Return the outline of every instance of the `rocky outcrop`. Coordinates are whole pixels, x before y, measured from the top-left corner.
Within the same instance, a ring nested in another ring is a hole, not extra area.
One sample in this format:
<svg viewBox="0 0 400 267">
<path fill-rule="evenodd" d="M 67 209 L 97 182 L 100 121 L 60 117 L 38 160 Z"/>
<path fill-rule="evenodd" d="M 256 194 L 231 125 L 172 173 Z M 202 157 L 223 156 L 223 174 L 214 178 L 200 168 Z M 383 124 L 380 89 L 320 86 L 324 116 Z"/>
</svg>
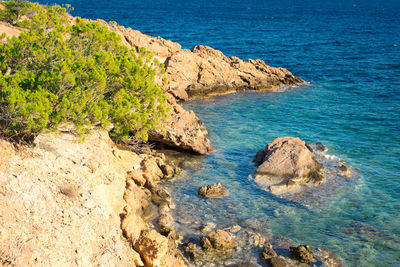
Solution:
<svg viewBox="0 0 400 267">
<path fill-rule="evenodd" d="M 196 45 L 192 51 L 188 50 L 180 50 L 168 58 L 165 65 L 167 76 L 169 81 L 168 88 L 175 97 L 182 100 L 186 100 L 190 98 L 231 93 L 242 90 L 260 90 L 275 91 L 280 90 L 285 86 L 290 86 L 303 83 L 301 79 L 295 76 L 285 69 L 281 68 L 274 68 L 267 65 L 261 60 L 254 60 L 250 59 L 243 61 L 236 57 L 226 57 L 222 52 L 206 46 Z"/>
<path fill-rule="evenodd" d="M 255 173 L 255 178 L 256 182 L 261 183 L 265 186 L 268 186 L 271 193 L 276 194 L 283 193 L 298 188 L 298 186 L 306 184 L 310 185 L 321 184 L 323 181 L 323 177 L 320 173 L 321 165 L 317 162 L 313 156 L 312 151 L 306 144 L 305 142 L 298 138 L 288 137 L 281 137 L 283 138 L 278 138 L 267 144 L 265 151 L 258 152 L 254 160 L 260 164 Z"/>
<path fill-rule="evenodd" d="M 216 198 L 221 197 L 227 194 L 228 192 L 228 191 L 225 187 L 220 184 L 222 183 L 216 183 L 214 184 L 200 187 L 198 191 L 198 194 L 201 196 L 211 198 Z"/>
<path fill-rule="evenodd" d="M 160 62 L 165 63 L 166 75 L 169 84 L 164 88 L 179 100 L 187 100 L 191 98 L 231 93 L 242 90 L 260 90 L 275 91 L 295 85 L 304 83 L 305 82 L 284 68 L 276 68 L 268 66 L 261 60 L 257 60 L 249 59 L 244 61 L 236 57 L 226 57 L 222 52 L 207 46 L 199 45 L 195 46 L 193 50 L 181 49 L 181 45 L 175 42 L 158 37 L 152 37 L 130 28 L 109 24 L 102 20 L 97 20 L 103 25 L 114 31 L 121 36 L 122 43 L 139 51 L 142 46 L 153 53 L 153 54 Z"/>
<path fill-rule="evenodd" d="M 191 51 L 184 49 L 177 43 L 158 37 L 151 37 L 133 29 L 108 23 L 103 20 L 96 20 L 102 25 L 107 27 L 121 37 L 121 43 L 139 52 L 142 47 L 150 51 L 160 62 L 165 63 L 166 76 L 168 83 L 164 84 L 161 72 L 156 76 L 156 82 L 164 87 L 170 108 L 169 119 L 163 123 L 164 130 L 154 130 L 149 135 L 149 140 L 180 149 L 202 154 L 212 151 L 212 147 L 207 137 L 208 133 L 202 123 L 192 111 L 185 110 L 175 99 L 182 100 L 187 100 L 194 97 L 200 97 L 219 94 L 225 94 L 242 90 L 262 90 L 275 91 L 290 86 L 303 83 L 301 79 L 295 76 L 285 69 L 270 67 L 260 60 L 249 60 L 243 61 L 236 57 L 226 57 L 222 52 L 206 46 L 198 45 Z M 0 33 L 4 32 L 10 36 L 19 35 L 22 30 L 5 23 L 0 23 Z M 69 16 L 69 21 L 74 24 L 74 18 Z"/>
<path fill-rule="evenodd" d="M 161 154 L 141 155 L 128 151 L 119 149 L 110 139 L 107 132 L 103 130 L 93 130 L 84 137 L 85 141 L 77 143 L 75 135 L 67 131 L 63 134 L 40 134 L 34 141 L 36 147 L 25 147 L 21 146 L 17 149 L 7 141 L 0 140 L 0 222 L 2 226 L 0 238 L 0 257 L 2 262 L 18 266 L 61 266 L 66 265 L 91 266 L 96 265 L 135 266 L 160 266 L 156 263 L 143 262 L 147 252 L 133 250 L 131 246 L 146 238 L 141 235 L 153 227 L 151 222 L 158 214 L 157 206 L 165 205 L 169 207 L 170 197 L 167 192 L 157 186 L 157 181 L 167 178 L 161 167 L 175 169 L 165 162 Z M 168 241 L 168 250 L 171 255 L 181 255 L 173 241 Z M 159 240 L 162 247 L 164 243 L 163 238 L 155 238 L 156 245 Z M 156 197 L 160 202 L 153 201 Z"/>
<path fill-rule="evenodd" d="M 190 110 L 186 110 L 176 102 L 175 98 L 168 94 L 167 95 L 168 102 L 170 106 L 170 111 L 168 120 L 164 124 L 164 129 L 158 130 L 151 130 L 149 133 L 149 141 L 157 142 L 188 151 L 191 151 L 200 154 L 205 154 L 214 150 L 213 149 L 207 136 L 208 133 L 203 124 L 197 117 L 194 112 Z"/>
<path fill-rule="evenodd" d="M 6 141 L 0 141 L 0 214 L 0 223 L 1 227 L 0 244 L 1 258 L 7 260 L 11 266 L 66 266 L 71 265 L 86 266 L 103 265 L 130 266 L 134 263 L 141 265 L 140 256 L 131 249 L 127 240 L 121 238 L 120 216 L 126 204 L 123 198 L 126 185 L 126 172 L 141 161 L 140 157 L 134 153 L 118 150 L 109 138 L 105 131 L 96 131 L 86 136 L 86 141 L 82 143 L 74 141 L 76 137 L 71 134 L 42 134 L 35 139 L 35 147 L 21 147 L 17 150 Z"/>
<path fill-rule="evenodd" d="M 140 237 L 137 241 L 134 246 L 135 250 L 140 253 L 145 262 L 145 266 L 154 267 L 162 267 L 166 266 L 177 267 L 186 266 L 186 262 L 183 256 L 177 249 L 174 241 L 167 238 L 163 236 L 154 230 L 146 230 L 141 233 Z"/>
</svg>

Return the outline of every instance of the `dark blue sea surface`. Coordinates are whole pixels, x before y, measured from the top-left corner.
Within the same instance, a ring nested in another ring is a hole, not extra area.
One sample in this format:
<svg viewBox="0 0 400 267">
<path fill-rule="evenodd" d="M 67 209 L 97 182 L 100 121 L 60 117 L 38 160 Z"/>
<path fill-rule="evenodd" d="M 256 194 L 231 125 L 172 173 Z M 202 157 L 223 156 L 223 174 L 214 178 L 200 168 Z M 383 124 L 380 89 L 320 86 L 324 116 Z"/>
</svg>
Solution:
<svg viewBox="0 0 400 267">
<path fill-rule="evenodd" d="M 43 3 L 68 3 L 76 7 L 72 14 L 94 19 L 100 18 L 139 30 L 147 34 L 173 40 L 190 49 L 197 44 L 209 45 L 228 55 L 243 58 L 260 58 L 270 65 L 285 67 L 311 84 L 281 93 L 260 93 L 246 92 L 187 103 L 186 107 L 194 110 L 205 124 L 216 152 L 205 157 L 199 169 L 191 170 L 171 185 L 170 189 L 179 200 L 177 216 L 197 216 L 203 220 L 235 224 L 250 218 L 263 218 L 269 221 L 272 233 L 288 237 L 296 244 L 308 244 L 313 247 L 322 246 L 334 252 L 350 266 L 400 266 L 400 1 L 313 0 L 301 1 L 288 0 L 278 1 L 237 0 L 201 1 L 163 1 L 157 0 L 147 1 L 81 1 L 39 1 Z M 328 146 L 330 154 L 338 156 L 359 172 L 361 177 L 357 182 L 342 186 L 333 193 L 308 205 L 292 203 L 275 197 L 259 189 L 249 176 L 256 168 L 251 161 L 253 155 L 267 143 L 279 136 L 297 136 L 309 142 L 321 142 Z M 203 200 L 196 195 L 198 186 L 220 181 L 230 190 L 231 194 L 222 200 Z"/>
</svg>

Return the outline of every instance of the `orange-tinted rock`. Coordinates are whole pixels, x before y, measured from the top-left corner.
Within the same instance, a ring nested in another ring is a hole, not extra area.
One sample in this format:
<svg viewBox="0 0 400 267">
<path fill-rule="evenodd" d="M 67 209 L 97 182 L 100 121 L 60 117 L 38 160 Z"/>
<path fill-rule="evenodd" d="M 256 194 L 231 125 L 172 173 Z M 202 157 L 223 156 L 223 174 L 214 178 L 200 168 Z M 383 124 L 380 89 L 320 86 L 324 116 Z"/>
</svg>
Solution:
<svg viewBox="0 0 400 267">
<path fill-rule="evenodd" d="M 208 233 L 208 238 L 214 249 L 225 249 L 232 248 L 236 247 L 236 242 L 234 236 L 230 233 L 226 231 L 218 229 L 219 230 L 214 231 L 209 234 Z"/>
<path fill-rule="evenodd" d="M 168 102 L 171 108 L 169 118 L 164 124 L 164 130 L 153 130 L 149 132 L 149 140 L 162 143 L 185 150 L 195 152 L 201 154 L 205 154 L 213 150 L 208 138 L 207 137 L 208 133 L 203 124 L 192 111 L 185 110 L 181 105 L 177 104 L 173 96 L 167 93 Z"/>
<path fill-rule="evenodd" d="M 163 236 L 154 230 L 143 230 L 139 238 L 135 243 L 134 248 L 141 256 L 145 262 L 145 266 L 154 267 L 169 267 L 167 266 L 175 267 L 186 266 L 185 260 L 183 256 L 176 246 L 174 241 L 167 238 L 168 237 Z"/>
<path fill-rule="evenodd" d="M 304 83 L 301 79 L 295 76 L 287 70 L 282 68 L 274 68 L 267 65 L 261 60 L 250 60 L 243 61 L 236 57 L 226 57 L 222 52 L 206 46 L 198 45 L 192 51 L 188 50 L 180 50 L 168 58 L 166 62 L 166 71 L 169 83 L 168 88 L 174 96 L 180 99 L 185 100 L 192 97 L 199 97 L 220 94 L 226 94 L 232 92 L 243 90 L 262 90 L 275 91 L 279 90 L 284 86 L 289 86 Z"/>
<path fill-rule="evenodd" d="M 215 198 L 217 198 L 225 195 L 229 192 L 228 191 L 225 187 L 220 184 L 222 183 L 216 183 L 214 184 L 200 187 L 198 191 L 198 194 L 204 197 Z"/>
</svg>

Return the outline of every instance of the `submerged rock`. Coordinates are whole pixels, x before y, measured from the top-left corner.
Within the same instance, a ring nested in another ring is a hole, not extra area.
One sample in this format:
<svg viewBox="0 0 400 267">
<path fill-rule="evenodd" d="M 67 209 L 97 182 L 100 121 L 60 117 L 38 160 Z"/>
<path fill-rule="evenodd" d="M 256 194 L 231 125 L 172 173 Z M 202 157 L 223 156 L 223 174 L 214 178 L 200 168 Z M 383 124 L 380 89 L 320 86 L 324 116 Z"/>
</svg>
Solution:
<svg viewBox="0 0 400 267">
<path fill-rule="evenodd" d="M 288 262 L 286 258 L 282 256 L 276 256 L 278 257 L 269 258 L 267 262 L 269 266 L 274 267 L 286 267 L 288 266 Z"/>
<path fill-rule="evenodd" d="M 297 260 L 304 263 L 312 263 L 314 260 L 314 253 L 310 246 L 306 245 L 301 245 L 297 247 L 290 247 L 290 252 L 292 257 Z"/>
<path fill-rule="evenodd" d="M 225 187 L 220 184 L 222 183 L 216 183 L 214 184 L 200 187 L 198 191 L 198 194 L 204 197 L 213 198 L 217 198 L 225 195 L 229 192 L 228 191 Z"/>
</svg>

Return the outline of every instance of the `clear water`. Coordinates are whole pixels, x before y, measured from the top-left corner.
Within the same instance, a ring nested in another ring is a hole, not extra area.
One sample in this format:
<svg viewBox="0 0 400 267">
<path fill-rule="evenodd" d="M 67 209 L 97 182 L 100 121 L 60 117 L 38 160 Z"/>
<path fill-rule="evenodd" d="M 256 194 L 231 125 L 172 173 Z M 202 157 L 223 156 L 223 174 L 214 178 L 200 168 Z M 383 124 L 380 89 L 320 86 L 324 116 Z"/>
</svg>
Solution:
<svg viewBox="0 0 400 267">
<path fill-rule="evenodd" d="M 179 214 L 182 228 L 195 224 L 184 219 L 190 216 L 198 220 L 213 221 L 223 224 L 235 224 L 254 218 L 267 220 L 272 233 L 289 237 L 293 242 L 325 247 L 335 252 L 350 266 L 400 266 L 400 6 L 400 0 L 372 1 L 340 0 L 272 1 L 268 0 L 170 1 L 107 1 L 103 0 L 89 1 L 68 0 L 75 8 L 74 15 L 116 21 L 120 24 L 132 27 L 150 35 L 158 35 L 181 43 L 184 48 L 191 48 L 198 43 L 212 46 L 223 51 L 228 56 L 234 55 L 244 58 L 261 58 L 270 65 L 285 67 L 312 84 L 311 85 L 280 93 L 242 93 L 187 103 L 186 107 L 194 110 L 205 123 L 216 152 L 205 157 L 199 169 L 190 171 L 170 186 L 173 193 L 181 203 L 177 206 L 186 212 Z M 305 205 L 279 199 L 261 190 L 248 177 L 256 168 L 251 162 L 253 155 L 267 143 L 279 136 L 297 136 L 309 142 L 321 142 L 329 147 L 329 153 L 337 155 L 358 171 L 363 177 L 355 184 L 345 185 L 316 203 Z M 230 195 L 222 199 L 206 200 L 197 197 L 197 188 L 201 185 L 221 181 L 231 191 Z M 46 3 L 65 1 L 40 1 Z"/>
</svg>

